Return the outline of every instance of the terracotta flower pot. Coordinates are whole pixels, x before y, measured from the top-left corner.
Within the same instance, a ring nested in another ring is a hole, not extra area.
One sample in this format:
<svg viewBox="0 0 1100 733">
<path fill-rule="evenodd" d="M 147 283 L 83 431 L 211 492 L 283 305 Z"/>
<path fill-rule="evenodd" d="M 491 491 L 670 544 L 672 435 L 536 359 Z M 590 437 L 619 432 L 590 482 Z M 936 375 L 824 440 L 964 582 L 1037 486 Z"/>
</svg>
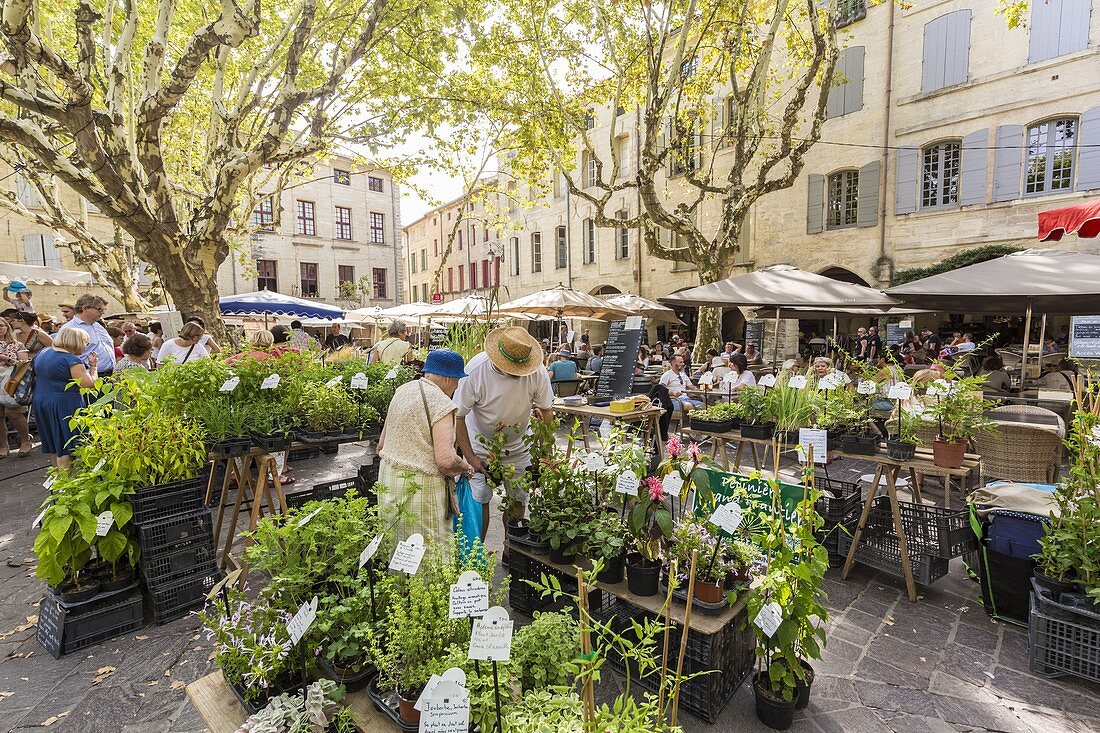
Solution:
<svg viewBox="0 0 1100 733">
<path fill-rule="evenodd" d="M 933 440 L 932 451 L 933 449 L 933 461 L 936 466 L 948 468 L 961 468 L 967 444 L 965 440 L 950 442 L 942 440 L 938 437 Z"/>
<path fill-rule="evenodd" d="M 698 600 L 704 603 L 714 604 L 722 602 L 724 598 L 724 591 L 721 584 L 704 582 L 696 578 L 694 586 L 694 597 Z"/>
<path fill-rule="evenodd" d="M 419 724 L 421 716 L 421 712 L 415 709 L 416 700 L 418 695 L 408 700 L 403 694 L 399 693 L 399 713 L 402 720 L 411 724 Z"/>
</svg>

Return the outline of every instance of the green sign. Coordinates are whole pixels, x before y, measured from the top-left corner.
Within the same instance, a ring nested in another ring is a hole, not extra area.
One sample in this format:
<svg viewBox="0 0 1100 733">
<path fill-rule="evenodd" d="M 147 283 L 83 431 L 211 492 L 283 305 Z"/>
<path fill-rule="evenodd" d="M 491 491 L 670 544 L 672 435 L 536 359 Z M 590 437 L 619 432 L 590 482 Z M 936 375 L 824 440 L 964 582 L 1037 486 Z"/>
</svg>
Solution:
<svg viewBox="0 0 1100 733">
<path fill-rule="evenodd" d="M 742 494 L 737 499 L 743 509 L 748 525 L 756 524 L 750 519 L 754 515 L 766 516 L 772 514 L 773 482 L 760 475 L 748 476 L 708 469 L 703 470 L 709 481 L 709 489 L 714 494 L 715 505 L 735 501 L 735 494 Z M 804 494 L 804 486 L 779 482 L 780 502 L 784 516 L 789 523 L 796 515 L 798 504 L 802 501 Z M 704 507 L 700 506 L 696 509 L 701 512 L 712 512 L 714 507 Z M 697 476 L 696 481 L 701 483 L 701 477 Z"/>
</svg>

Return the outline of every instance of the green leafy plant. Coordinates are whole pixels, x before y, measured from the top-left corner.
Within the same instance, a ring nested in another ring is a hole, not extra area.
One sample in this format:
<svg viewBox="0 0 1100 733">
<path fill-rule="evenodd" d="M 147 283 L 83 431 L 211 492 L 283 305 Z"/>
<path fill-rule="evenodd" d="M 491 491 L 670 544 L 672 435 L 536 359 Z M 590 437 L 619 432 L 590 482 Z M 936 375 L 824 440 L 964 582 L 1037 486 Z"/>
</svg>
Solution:
<svg viewBox="0 0 1100 733">
<path fill-rule="evenodd" d="M 516 633 L 512 641 L 511 664 L 516 673 L 523 691 L 565 685 L 570 681 L 570 664 L 576 657 L 580 649 L 578 624 L 570 615 L 563 613 L 536 613 L 534 620 Z"/>
<path fill-rule="evenodd" d="M 360 729 L 355 724 L 351 710 L 340 704 L 344 697 L 343 690 L 334 682 L 323 679 L 312 683 L 300 694 L 283 694 L 272 698 L 268 705 L 249 718 L 241 728 L 249 733 L 312 733 L 316 731 L 332 731 L 336 733 L 354 733 Z"/>
<path fill-rule="evenodd" d="M 681 583 L 686 583 L 693 552 L 698 552 L 696 571 L 696 580 L 712 584 L 723 584 L 729 568 L 722 553 L 716 553 L 718 539 L 716 534 L 711 532 L 704 521 L 694 515 L 686 515 L 676 523 L 669 539 L 667 557 L 670 566 L 675 561 Z"/>
<path fill-rule="evenodd" d="M 584 554 L 590 558 L 601 557 L 608 560 L 622 556 L 626 551 L 629 535 L 629 531 L 618 515 L 611 513 L 603 513 L 598 515 L 588 522 L 585 529 L 587 535 L 584 548 Z"/>
<path fill-rule="evenodd" d="M 939 379 L 927 385 L 923 412 L 936 422 L 940 439 L 947 442 L 967 441 L 977 435 L 993 428 L 996 424 L 985 416 L 985 412 L 996 405 L 995 401 L 984 399 L 982 395 L 984 377 L 980 375 L 963 378 L 949 370 L 945 374 L 946 379 Z"/>
<path fill-rule="evenodd" d="M 768 392 L 768 402 L 767 413 L 771 421 L 775 423 L 777 431 L 794 431 L 812 424 L 816 416 L 816 412 L 812 394 L 808 389 L 796 389 L 783 385 L 778 384 Z"/>
<path fill-rule="evenodd" d="M 693 410 L 691 414 L 692 420 L 699 419 L 714 421 L 721 421 L 739 418 L 743 416 L 744 410 L 740 402 L 734 403 L 722 403 L 721 402 L 710 406 L 703 410 Z"/>
<path fill-rule="evenodd" d="M 530 529 L 549 543 L 551 547 L 566 554 L 581 549 L 587 524 L 595 514 L 592 492 L 588 486 L 590 478 L 564 460 L 550 466 L 544 466 L 540 474 L 538 491 L 532 495 L 529 503 Z"/>
<path fill-rule="evenodd" d="M 765 423 L 769 418 L 769 397 L 762 388 L 753 387 L 741 390 L 738 394 L 738 405 L 740 416 L 751 424 Z"/>
</svg>

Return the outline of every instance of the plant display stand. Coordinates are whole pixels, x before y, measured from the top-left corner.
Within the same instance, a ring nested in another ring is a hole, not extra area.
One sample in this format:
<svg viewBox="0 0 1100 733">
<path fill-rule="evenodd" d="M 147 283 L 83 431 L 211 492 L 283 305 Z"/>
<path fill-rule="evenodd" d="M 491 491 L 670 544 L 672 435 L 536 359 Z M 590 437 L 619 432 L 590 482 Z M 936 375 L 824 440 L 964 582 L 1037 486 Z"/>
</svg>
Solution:
<svg viewBox="0 0 1100 733">
<path fill-rule="evenodd" d="M 712 439 L 711 458 L 717 461 L 725 471 L 731 471 L 728 455 L 728 448 L 732 443 L 737 445 L 733 466 L 734 471 L 740 470 L 742 463 L 745 458 L 746 446 L 751 454 L 754 470 L 763 470 L 766 466 L 768 452 L 774 442 L 770 439 L 746 438 L 736 429 L 720 433 L 712 432 L 693 426 L 681 432 L 700 440 L 707 438 Z"/>
<path fill-rule="evenodd" d="M 589 433 L 589 421 L 594 420 L 601 422 L 608 419 L 612 424 L 620 423 L 628 425 L 640 423 L 643 434 L 643 446 L 653 445 L 659 459 L 664 457 L 664 446 L 661 439 L 658 421 L 662 411 L 660 407 L 652 406 L 620 413 L 613 413 L 609 407 L 600 407 L 586 404 L 568 405 L 559 399 L 554 402 L 552 409 L 558 416 L 571 416 L 578 419 L 586 452 L 592 450 Z"/>
<path fill-rule="evenodd" d="M 713 723 L 741 684 L 751 673 L 755 659 L 755 637 L 747 622 L 747 601 L 752 593 L 751 589 L 742 594 L 735 604 L 716 614 L 692 614 L 683 673 L 709 672 L 681 684 L 680 706 Z M 630 592 L 625 582 L 612 584 L 595 581 L 588 597 L 588 606 L 593 617 L 601 621 L 610 621 L 617 633 L 629 633 L 633 620 L 658 619 L 665 596 L 637 596 Z M 549 562 L 545 556 L 536 555 L 531 548 L 509 541 L 512 577 L 511 589 L 521 586 L 527 589 L 528 610 L 513 605 L 513 610 L 528 615 L 536 610 L 543 610 L 548 602 L 523 580 L 538 580 L 541 573 L 574 580 L 570 586 L 562 582 L 562 590 L 576 592 L 576 572 L 574 568 Z M 655 691 L 660 673 L 643 679 L 622 659 L 610 653 L 609 664 L 621 675 L 630 674 L 631 683 Z M 670 649 L 679 649 L 686 609 L 685 603 L 674 600 L 669 608 L 669 619 L 673 627 L 670 633 Z M 675 672 L 675 655 L 670 653 L 669 669 Z"/>
</svg>

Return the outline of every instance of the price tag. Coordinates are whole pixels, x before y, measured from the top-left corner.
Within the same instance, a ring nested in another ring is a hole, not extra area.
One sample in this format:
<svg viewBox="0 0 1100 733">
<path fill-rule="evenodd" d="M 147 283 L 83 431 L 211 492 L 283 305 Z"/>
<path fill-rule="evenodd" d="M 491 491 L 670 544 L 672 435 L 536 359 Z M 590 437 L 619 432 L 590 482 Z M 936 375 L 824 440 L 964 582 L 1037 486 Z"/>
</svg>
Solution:
<svg viewBox="0 0 1100 733">
<path fill-rule="evenodd" d="M 585 470 L 591 472 L 597 472 L 606 467 L 606 462 L 602 455 L 592 452 L 585 457 L 584 462 Z"/>
<path fill-rule="evenodd" d="M 714 374 L 711 372 L 706 372 L 700 376 L 698 381 L 700 386 L 709 386 L 713 384 L 714 380 Z"/>
<path fill-rule="evenodd" d="M 45 515 L 48 509 L 43 509 L 40 513 L 35 519 L 32 523 L 32 529 L 41 526 Z"/>
<path fill-rule="evenodd" d="M 56 481 L 56 475 L 51 474 L 42 484 L 45 489 L 49 490 L 53 486 Z"/>
<path fill-rule="evenodd" d="M 767 637 L 772 637 L 782 622 L 782 610 L 778 603 L 772 601 L 761 608 L 754 621 L 755 624 L 764 632 Z"/>
<path fill-rule="evenodd" d="M 363 372 L 358 372 L 350 379 L 350 386 L 352 389 L 363 390 L 367 389 L 369 379 Z"/>
<path fill-rule="evenodd" d="M 807 428 L 800 428 L 799 435 L 798 455 L 801 462 L 806 463 L 809 452 L 809 446 L 813 446 L 813 458 L 815 464 L 827 464 L 828 452 L 827 430 Z"/>
<path fill-rule="evenodd" d="M 449 611 L 449 618 L 454 619 L 481 616 L 489 610 L 489 588 L 476 571 L 469 570 L 463 573 L 455 584 L 450 586 Z"/>
<path fill-rule="evenodd" d="M 96 536 L 106 536 L 114 524 L 114 516 L 112 510 L 106 510 L 97 516 Z"/>
<path fill-rule="evenodd" d="M 276 388 L 280 382 L 281 379 L 278 373 L 270 375 L 263 380 L 260 388 L 263 390 L 271 390 Z"/>
<path fill-rule="evenodd" d="M 240 383 L 240 376 L 234 376 L 225 380 L 219 388 L 219 392 L 233 392 Z"/>
<path fill-rule="evenodd" d="M 860 380 L 857 385 L 857 393 L 867 395 L 875 394 L 877 391 L 877 385 L 875 382 L 868 380 Z"/>
<path fill-rule="evenodd" d="M 302 604 L 297 612 L 287 625 L 287 630 L 292 645 L 296 645 L 306 633 L 316 618 L 319 600 L 315 595 L 310 602 Z"/>
<path fill-rule="evenodd" d="M 908 384 L 904 383 L 900 383 L 891 386 L 888 394 L 888 398 L 894 400 L 908 400 L 912 395 L 912 387 Z"/>
<path fill-rule="evenodd" d="M 710 522 L 730 534 L 734 534 L 741 523 L 743 519 L 743 511 L 741 506 L 735 502 L 727 502 L 729 503 L 720 504 L 711 515 Z"/>
<path fill-rule="evenodd" d="M 376 535 L 361 553 L 359 559 L 359 568 L 363 568 L 374 556 L 377 552 L 381 544 L 383 537 L 382 535 Z"/>
<path fill-rule="evenodd" d="M 396 366 L 394 366 L 385 374 L 385 379 L 392 380 L 396 378 L 398 373 L 398 370 Z"/>
<path fill-rule="evenodd" d="M 494 661 L 508 661 L 510 657 L 510 647 L 513 631 L 513 622 L 509 619 L 508 612 L 500 606 L 496 606 L 489 609 L 482 618 L 474 620 L 471 634 L 468 658 L 473 660 Z"/>
<path fill-rule="evenodd" d="M 466 684 L 466 676 L 463 670 L 457 667 L 453 667 L 445 671 L 442 675 L 432 674 L 429 680 L 425 686 L 414 707 L 415 709 L 423 712 L 427 703 L 429 702 L 436 688 L 443 681 L 455 683 L 460 687 L 464 688 Z"/>
<path fill-rule="evenodd" d="M 609 438 L 611 434 L 612 430 L 612 425 L 610 419 L 604 419 L 600 424 L 598 430 L 600 435 L 605 439 Z"/>
<path fill-rule="evenodd" d="M 805 375 L 798 374 L 791 377 L 788 381 L 787 386 L 794 389 L 803 390 L 807 385 L 807 379 Z"/>
<path fill-rule="evenodd" d="M 758 385 L 765 388 L 769 388 L 774 386 L 776 382 L 776 378 L 775 374 L 765 374 L 757 381 Z"/>
<path fill-rule="evenodd" d="M 309 514 L 303 517 L 298 521 L 297 526 L 299 528 L 304 526 L 318 514 L 319 514 L 324 507 L 319 507 L 313 511 Z"/>
<path fill-rule="evenodd" d="M 207 600 L 211 600 L 225 587 L 231 586 L 239 578 L 242 573 L 243 569 L 241 568 L 233 571 L 220 581 L 214 585 L 206 596 Z"/>
<path fill-rule="evenodd" d="M 684 484 L 684 480 L 675 471 L 666 475 L 663 480 L 662 483 L 666 494 L 678 496 Z"/>
<path fill-rule="evenodd" d="M 107 461 L 106 457 L 100 459 L 100 461 L 92 468 L 92 473 L 97 473 L 106 465 Z"/>
<path fill-rule="evenodd" d="M 640 483 L 639 479 L 633 471 L 628 471 L 619 475 L 616 481 L 616 492 L 632 496 L 637 496 Z"/>
<path fill-rule="evenodd" d="M 435 688 L 431 697 L 426 701 L 424 710 L 420 720 L 419 733 L 465 733 L 470 728 L 470 703 L 467 691 L 455 682 L 441 681 Z"/>
<path fill-rule="evenodd" d="M 326 387 L 330 388 L 335 386 L 341 383 L 343 378 L 342 375 L 337 375 L 326 382 Z"/>
<path fill-rule="evenodd" d="M 425 552 L 424 540 L 421 534 L 415 533 L 406 540 L 398 543 L 388 567 L 390 571 L 404 572 L 410 575 L 415 575 L 424 556 Z"/>
</svg>

